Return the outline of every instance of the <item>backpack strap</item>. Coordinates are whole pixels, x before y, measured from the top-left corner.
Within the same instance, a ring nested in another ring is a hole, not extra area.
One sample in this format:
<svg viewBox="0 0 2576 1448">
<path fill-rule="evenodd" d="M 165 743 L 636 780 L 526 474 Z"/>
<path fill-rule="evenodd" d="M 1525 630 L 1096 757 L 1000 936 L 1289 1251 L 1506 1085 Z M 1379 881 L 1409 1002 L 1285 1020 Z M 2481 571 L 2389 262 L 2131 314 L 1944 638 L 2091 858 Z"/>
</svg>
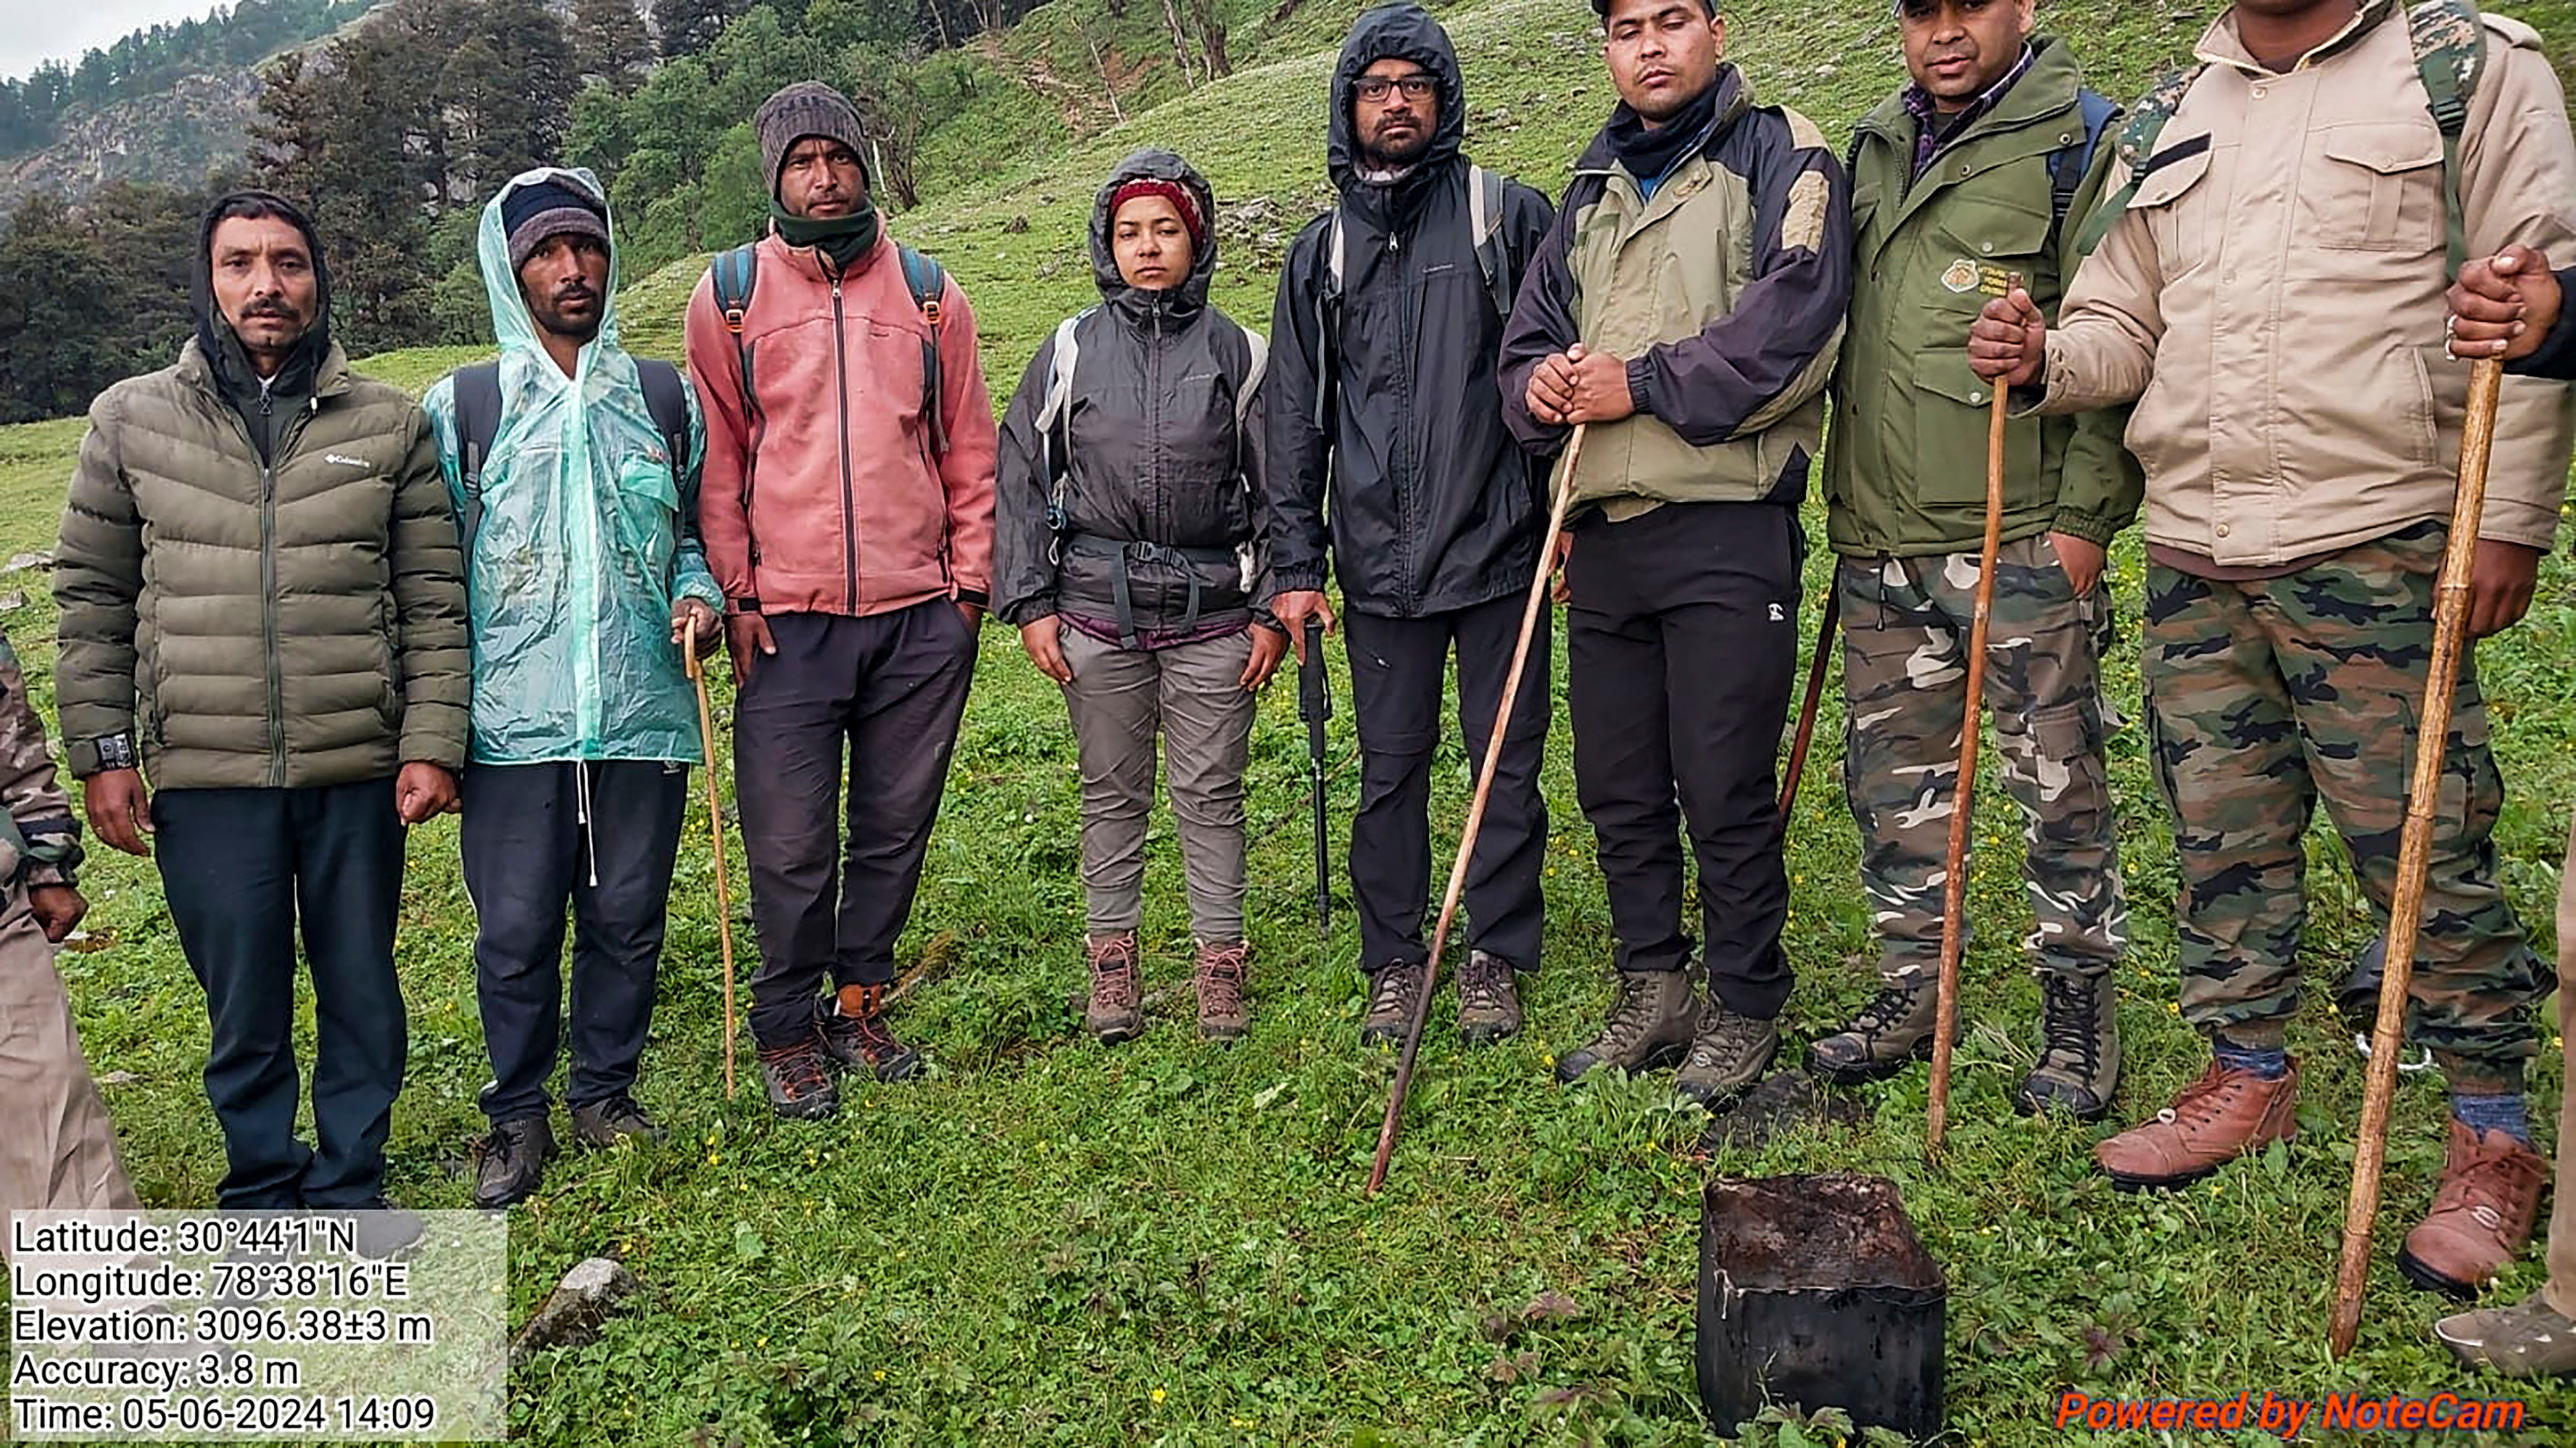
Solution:
<svg viewBox="0 0 2576 1448">
<path fill-rule="evenodd" d="M 1046 525 L 1059 542 L 1070 529 L 1069 496 L 1070 474 L 1069 412 L 1078 350 L 1077 326 L 1095 307 L 1061 320 L 1053 336 L 1048 387 L 1037 417 L 1042 474 L 1049 488 Z"/>
<path fill-rule="evenodd" d="M 760 433 L 760 410 L 755 387 L 753 349 L 744 335 L 744 323 L 757 281 L 757 243 L 746 243 L 715 255 L 709 265 L 713 296 L 721 316 L 737 347 L 741 396 L 750 435 L 756 443 Z M 748 512 L 756 467 L 745 466 L 740 499 Z"/>
<path fill-rule="evenodd" d="M 924 389 L 923 415 L 929 427 L 931 454 L 934 462 L 946 453 L 948 440 L 942 408 L 941 363 L 939 349 L 947 277 L 937 260 L 898 243 L 898 252 L 906 284 L 929 332 L 922 345 Z"/>
<path fill-rule="evenodd" d="M 666 361 L 639 358 L 635 360 L 639 381 L 651 416 L 664 441 L 675 487 L 681 484 L 694 460 L 691 450 L 688 404 L 683 382 L 677 367 Z"/>
<path fill-rule="evenodd" d="M 2423 0 L 2408 10 L 2409 35 L 2419 76 L 2442 140 L 2445 237 L 2448 275 L 2456 277 L 2467 259 L 2464 210 L 2459 191 L 2460 141 L 2466 126 L 2471 102 L 2487 61 L 2485 28 L 2476 0 Z"/>
<path fill-rule="evenodd" d="M 1245 422 L 1254 404 L 1260 384 L 1266 373 L 1269 347 L 1264 335 L 1238 323 L 1238 327 L 1250 353 L 1246 374 L 1239 385 L 1234 401 L 1234 411 L 1238 428 Z"/>
<path fill-rule="evenodd" d="M 2118 105 L 2107 97 L 2088 88 L 2079 88 L 2076 98 L 2082 129 L 2079 140 L 2050 154 L 2052 229 L 2061 227 L 2094 162 L 2102 137 L 2120 113 Z"/>
<path fill-rule="evenodd" d="M 2206 67 L 2197 63 L 2161 76 L 2133 109 L 2115 144 L 2115 153 L 2128 169 L 2127 181 L 2100 201 L 2078 236 L 2078 257 L 2091 254 L 2125 212 L 2145 176 L 2156 143 L 2167 122 L 2175 115 Z"/>
<path fill-rule="evenodd" d="M 459 441 L 463 505 L 459 524 L 461 548 L 469 564 L 483 513 L 483 470 L 496 436 L 500 410 L 499 362 L 496 358 L 459 368 L 451 376 L 455 426 Z"/>
<path fill-rule="evenodd" d="M 1475 254 L 1496 315 L 1507 320 L 1512 312 L 1515 286 L 1500 232 L 1506 204 L 1503 177 L 1472 163 L 1469 170 L 1469 197 L 1471 229 Z"/>
<path fill-rule="evenodd" d="M 1346 262 L 1346 239 L 1342 205 L 1337 199 L 1330 215 L 1324 243 L 1326 267 L 1317 302 L 1317 340 L 1312 370 L 1316 379 L 1315 427 L 1330 443 L 1334 393 L 1332 365 L 1338 333 Z"/>
</svg>

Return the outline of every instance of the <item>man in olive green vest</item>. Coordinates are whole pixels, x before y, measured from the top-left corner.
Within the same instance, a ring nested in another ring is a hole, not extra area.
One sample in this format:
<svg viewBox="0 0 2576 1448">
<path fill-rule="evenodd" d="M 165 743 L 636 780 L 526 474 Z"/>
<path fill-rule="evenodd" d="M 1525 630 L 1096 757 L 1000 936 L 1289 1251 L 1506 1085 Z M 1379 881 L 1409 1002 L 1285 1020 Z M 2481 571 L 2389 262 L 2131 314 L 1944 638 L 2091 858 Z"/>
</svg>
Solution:
<svg viewBox="0 0 2576 1448">
<path fill-rule="evenodd" d="M 1990 387 L 1968 367 L 1963 338 L 1979 307 L 2017 275 L 2050 314 L 2079 259 L 2076 234 L 2112 163 L 2116 107 L 2088 90 L 2066 45 L 2030 35 L 2035 0 L 1896 0 L 1898 27 L 1911 82 L 1862 120 L 1853 150 L 1854 302 L 1834 391 L 1838 419 L 1825 450 L 1828 523 L 1844 629 L 1847 793 L 1861 839 L 1861 880 L 1877 937 L 1882 988 L 1840 1031 L 1815 1041 L 1807 1059 L 1815 1074 L 1847 1083 L 1893 1074 L 1932 1049 L 1947 847 L 1981 542 Z M 2120 1067 L 2110 975 L 2125 946 L 2125 911 L 2104 760 L 2097 645 L 2110 613 L 2102 581 L 2107 543 L 2136 515 L 2143 479 L 2119 440 L 2125 408 L 2024 424 L 2008 431 L 2004 499 L 1985 680 L 2008 788 L 2025 817 L 2027 886 L 2036 921 L 2028 941 L 2043 1000 L 2041 1052 L 2014 1098 L 2025 1114 L 2052 1104 L 2090 1121 L 2108 1109 Z"/>
<path fill-rule="evenodd" d="M 1793 982 L 1779 939 L 1788 901 L 1774 763 L 1794 665 L 1804 537 L 1798 519 L 1850 290 L 1851 246 L 1846 178 L 1819 130 L 1795 112 L 1755 104 L 1747 79 L 1721 59 L 1726 26 L 1703 0 L 1598 0 L 1620 105 L 1587 151 L 1519 295 L 1501 350 L 1506 421 L 1530 452 L 1557 453 L 1577 424 L 1586 432 L 1572 486 L 1578 509 L 1568 561 L 1570 704 L 1579 800 L 1594 826 L 1618 944 L 1619 996 L 1602 1036 L 1557 1063 L 1567 1081 L 1603 1064 L 1634 1072 L 1682 1058 L 1676 1088 L 1702 1102 L 1729 1097 L 1758 1078 L 1778 1049 L 1776 1018 Z M 1703 1011 L 1687 976 L 1695 945 L 1683 924 L 1683 815 L 1696 859 L 1712 1004 Z"/>
</svg>

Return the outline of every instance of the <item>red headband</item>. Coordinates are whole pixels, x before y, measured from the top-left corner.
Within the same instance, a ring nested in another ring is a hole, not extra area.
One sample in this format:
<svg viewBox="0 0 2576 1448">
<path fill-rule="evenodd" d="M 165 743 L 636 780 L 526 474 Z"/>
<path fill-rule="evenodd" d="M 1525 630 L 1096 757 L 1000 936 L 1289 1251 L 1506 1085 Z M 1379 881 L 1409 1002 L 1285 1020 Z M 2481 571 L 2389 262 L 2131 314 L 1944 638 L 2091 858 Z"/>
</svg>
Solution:
<svg viewBox="0 0 2576 1448">
<path fill-rule="evenodd" d="M 1110 213 L 1113 223 L 1118 211 L 1129 201 L 1143 197 L 1157 197 L 1169 201 L 1177 212 L 1196 249 L 1203 249 L 1206 241 L 1206 229 L 1197 200 L 1186 187 L 1172 181 L 1153 178 L 1139 178 L 1120 185 L 1111 195 Z"/>
</svg>

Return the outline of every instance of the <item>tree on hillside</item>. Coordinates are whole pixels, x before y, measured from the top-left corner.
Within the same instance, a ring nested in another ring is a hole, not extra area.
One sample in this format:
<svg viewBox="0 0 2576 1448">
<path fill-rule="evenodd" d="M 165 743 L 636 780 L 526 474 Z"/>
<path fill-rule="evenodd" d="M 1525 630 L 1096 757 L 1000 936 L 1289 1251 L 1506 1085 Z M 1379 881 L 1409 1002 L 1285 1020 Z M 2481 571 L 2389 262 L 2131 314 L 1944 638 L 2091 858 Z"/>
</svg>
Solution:
<svg viewBox="0 0 2576 1448">
<path fill-rule="evenodd" d="M 436 100 L 452 162 L 463 169 L 461 194 L 449 193 L 444 200 L 478 202 L 494 193 L 508 178 L 535 165 L 554 163 L 577 83 L 573 53 L 561 23 L 540 0 L 485 0 L 480 25 L 449 58 L 439 79 Z"/>
<path fill-rule="evenodd" d="M 22 204 L 0 242 L 0 424 L 79 413 L 96 393 L 116 379 L 121 363 L 108 338 L 119 306 L 112 274 L 100 246 L 80 230 L 67 207 L 57 198 L 42 194 Z"/>
<path fill-rule="evenodd" d="M 711 47 L 730 21 L 750 9 L 749 0 L 652 0 L 652 12 L 661 55 L 666 59 L 699 53 Z"/>
<path fill-rule="evenodd" d="M 620 92 L 630 88 L 654 59 L 654 48 L 635 0 L 573 0 L 568 32 L 575 73 L 584 80 L 595 81 Z"/>
</svg>

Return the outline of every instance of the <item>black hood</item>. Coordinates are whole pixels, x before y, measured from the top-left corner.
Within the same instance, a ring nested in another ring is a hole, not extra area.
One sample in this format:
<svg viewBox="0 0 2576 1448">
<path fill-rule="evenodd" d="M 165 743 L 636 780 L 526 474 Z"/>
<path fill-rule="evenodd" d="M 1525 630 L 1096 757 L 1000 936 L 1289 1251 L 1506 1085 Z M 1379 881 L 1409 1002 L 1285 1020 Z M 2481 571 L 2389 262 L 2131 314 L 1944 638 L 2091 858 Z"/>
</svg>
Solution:
<svg viewBox="0 0 2576 1448">
<path fill-rule="evenodd" d="M 1382 198 L 1391 215 L 1410 211 L 1412 198 L 1431 180 L 1446 176 L 1459 156 L 1464 130 L 1465 106 L 1461 73 L 1450 38 L 1434 17 L 1414 4 L 1400 3 L 1370 10 L 1360 17 L 1343 47 L 1333 78 L 1328 133 L 1328 172 L 1345 199 L 1363 205 Z M 1396 181 L 1382 184 L 1364 181 L 1359 175 L 1360 153 L 1353 120 L 1356 82 L 1369 66 L 1389 56 L 1409 61 L 1431 73 L 1438 81 L 1438 113 L 1430 147 L 1421 160 Z"/>
<path fill-rule="evenodd" d="M 1217 218 L 1214 194 L 1208 182 L 1180 156 L 1164 149 L 1144 148 L 1131 153 L 1116 166 L 1097 194 L 1088 239 L 1095 280 L 1106 303 L 1123 312 L 1141 312 L 1159 307 L 1165 316 L 1187 316 L 1203 309 L 1218 260 Z M 1180 287 L 1161 292 L 1140 292 L 1126 284 L 1116 265 L 1112 246 L 1113 198 L 1119 187 L 1138 179 L 1166 181 L 1181 185 L 1196 198 L 1205 233 L 1204 244 L 1195 245 L 1192 268 Z"/>
<path fill-rule="evenodd" d="M 316 230 L 302 208 L 271 192 L 250 189 L 227 193 L 214 201 L 202 217 L 192 287 L 192 303 L 199 345 L 220 389 L 227 395 L 258 390 L 258 378 L 231 327 L 216 308 L 211 289 L 211 246 L 213 234 L 228 207 L 238 202 L 255 201 L 289 221 L 302 235 L 313 263 L 318 291 L 316 317 L 272 383 L 289 395 L 309 395 L 330 345 L 329 323 L 332 294 L 328 264 Z"/>
</svg>

